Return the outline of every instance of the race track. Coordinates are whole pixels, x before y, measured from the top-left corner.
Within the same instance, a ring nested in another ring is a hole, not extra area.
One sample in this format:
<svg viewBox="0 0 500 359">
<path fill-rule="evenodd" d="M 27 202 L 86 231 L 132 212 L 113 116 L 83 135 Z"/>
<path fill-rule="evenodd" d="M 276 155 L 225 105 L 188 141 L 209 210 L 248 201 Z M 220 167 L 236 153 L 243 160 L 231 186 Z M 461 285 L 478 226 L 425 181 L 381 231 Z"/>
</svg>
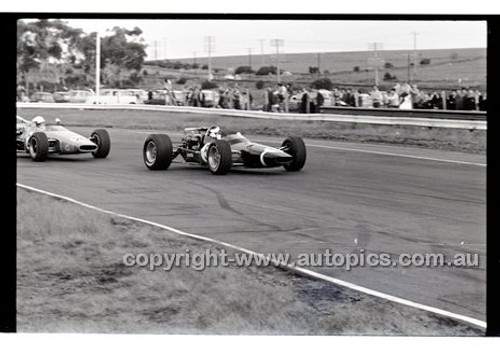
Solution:
<svg viewBox="0 0 500 359">
<path fill-rule="evenodd" d="M 212 176 L 206 168 L 185 164 L 172 164 L 168 171 L 149 172 L 142 162 L 142 144 L 149 131 L 109 129 L 113 145 L 108 159 L 94 160 L 91 155 L 53 157 L 42 163 L 34 163 L 26 154 L 17 154 L 17 179 L 19 183 L 70 197 L 102 208 L 168 225 L 188 232 L 203 235 L 263 253 L 322 253 L 327 249 L 335 253 L 358 253 L 362 248 L 368 253 L 390 253 L 396 257 L 402 253 L 441 253 L 448 255 L 467 252 L 480 254 L 480 268 L 369 267 L 347 270 L 339 268 L 310 268 L 316 271 L 382 292 L 485 321 L 486 261 L 486 171 L 484 155 L 470 155 L 392 146 L 351 144 L 307 139 L 308 159 L 303 172 L 289 173 L 281 169 L 254 170 L 234 169 L 226 176 Z M 265 137 L 264 142 L 279 145 L 283 139 Z M 69 128 L 88 136 L 92 129 Z"/>
</svg>

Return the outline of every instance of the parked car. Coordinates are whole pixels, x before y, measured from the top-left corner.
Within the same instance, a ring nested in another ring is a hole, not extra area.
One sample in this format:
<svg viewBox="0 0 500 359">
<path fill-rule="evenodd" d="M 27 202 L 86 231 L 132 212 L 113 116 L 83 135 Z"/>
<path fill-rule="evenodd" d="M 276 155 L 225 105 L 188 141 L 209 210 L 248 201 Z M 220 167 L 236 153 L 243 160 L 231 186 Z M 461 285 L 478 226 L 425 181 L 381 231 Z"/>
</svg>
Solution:
<svg viewBox="0 0 500 359">
<path fill-rule="evenodd" d="M 53 97 L 55 102 L 58 103 L 65 103 L 69 102 L 69 94 L 68 92 L 58 91 L 53 93 Z"/>
<path fill-rule="evenodd" d="M 95 94 L 91 91 L 87 90 L 72 90 L 68 92 L 68 102 L 73 103 L 85 103 L 90 97 L 94 95 Z"/>
<path fill-rule="evenodd" d="M 31 97 L 30 102 L 38 102 L 49 103 L 53 103 L 55 102 L 54 98 L 52 94 L 47 92 L 35 92 Z"/>
<path fill-rule="evenodd" d="M 100 91 L 100 95 L 95 95 L 88 97 L 85 103 L 90 104 L 142 104 L 143 102 L 139 94 L 133 92 L 133 90 L 113 89 L 105 89 Z"/>
</svg>

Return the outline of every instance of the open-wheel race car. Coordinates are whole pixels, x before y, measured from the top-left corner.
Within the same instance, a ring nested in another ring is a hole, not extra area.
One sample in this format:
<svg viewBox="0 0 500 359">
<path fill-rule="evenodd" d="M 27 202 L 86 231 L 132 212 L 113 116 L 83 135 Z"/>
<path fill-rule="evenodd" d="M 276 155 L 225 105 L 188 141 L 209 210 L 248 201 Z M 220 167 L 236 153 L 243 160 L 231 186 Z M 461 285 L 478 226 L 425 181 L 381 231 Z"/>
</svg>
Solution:
<svg viewBox="0 0 500 359">
<path fill-rule="evenodd" d="M 252 142 L 238 132 L 223 131 L 217 126 L 206 127 L 186 128 L 180 145 L 174 146 L 169 136 L 165 134 L 151 134 L 146 138 L 143 149 L 143 156 L 146 167 L 151 170 L 166 170 L 175 158 L 181 156 L 184 162 L 201 164 L 208 167 L 213 174 L 220 175 L 226 174 L 234 164 L 250 168 L 283 167 L 288 171 L 298 171 L 302 169 L 306 160 L 306 146 L 300 137 L 290 136 L 285 139 L 280 147 L 273 147 Z"/>
<path fill-rule="evenodd" d="M 27 120 L 17 115 L 16 132 L 16 139 L 17 151 L 23 151 L 28 153 L 34 161 L 43 161 L 47 158 L 49 154 L 73 154 L 90 153 L 96 158 L 105 158 L 109 154 L 110 148 L 110 138 L 108 132 L 103 129 L 95 129 L 88 138 L 71 131 L 60 125 L 61 121 L 57 118 L 54 125 L 47 125 L 43 117 L 37 116 L 31 120 Z"/>
</svg>

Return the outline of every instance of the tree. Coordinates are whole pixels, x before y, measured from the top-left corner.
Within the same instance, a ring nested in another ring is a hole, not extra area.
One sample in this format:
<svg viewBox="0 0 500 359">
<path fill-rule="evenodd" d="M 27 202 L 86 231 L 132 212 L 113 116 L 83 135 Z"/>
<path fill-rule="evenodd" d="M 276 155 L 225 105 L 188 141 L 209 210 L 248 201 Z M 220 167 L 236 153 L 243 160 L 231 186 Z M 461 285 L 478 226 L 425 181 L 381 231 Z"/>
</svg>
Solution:
<svg viewBox="0 0 500 359">
<path fill-rule="evenodd" d="M 429 65 L 431 63 L 431 59 L 427 58 L 423 58 L 419 63 L 421 65 Z"/>
<path fill-rule="evenodd" d="M 103 38 L 101 44 L 102 44 L 101 53 L 102 57 L 101 61 L 108 67 L 112 68 L 111 74 L 113 75 L 113 79 L 121 88 L 122 84 L 122 73 L 123 69 L 130 70 L 140 71 L 143 65 L 146 56 L 145 45 L 139 37 L 142 33 L 142 30 L 136 27 L 132 30 L 128 30 L 124 28 L 114 27 L 112 30 L 113 34 Z"/>
<path fill-rule="evenodd" d="M 353 71 L 355 72 L 359 72 L 360 71 L 360 67 L 358 66 L 354 66 Z"/>
<path fill-rule="evenodd" d="M 384 65 L 385 70 L 386 69 L 390 69 L 394 67 L 394 65 L 392 63 L 388 62 L 387 61 Z"/>
<path fill-rule="evenodd" d="M 17 26 L 17 68 L 22 77 L 27 81 L 26 74 L 33 70 L 38 69 L 42 66 L 50 61 L 61 66 L 54 65 L 55 73 L 55 79 L 59 79 L 65 71 L 64 64 L 76 58 L 80 41 L 83 33 L 81 29 L 74 29 L 61 20 L 52 20 L 43 19 L 31 22 L 18 21 Z"/>
</svg>

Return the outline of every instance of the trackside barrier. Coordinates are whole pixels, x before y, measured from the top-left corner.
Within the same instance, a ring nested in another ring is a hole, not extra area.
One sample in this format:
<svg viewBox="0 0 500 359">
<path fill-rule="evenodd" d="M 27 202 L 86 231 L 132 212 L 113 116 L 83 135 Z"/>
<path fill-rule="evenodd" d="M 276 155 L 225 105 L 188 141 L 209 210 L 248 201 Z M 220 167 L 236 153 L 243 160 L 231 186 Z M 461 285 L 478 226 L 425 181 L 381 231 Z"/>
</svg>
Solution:
<svg viewBox="0 0 500 359">
<path fill-rule="evenodd" d="M 106 105 L 96 104 L 47 103 L 16 103 L 17 108 L 36 109 L 36 108 L 53 109 L 103 110 L 136 111 L 146 111 L 176 113 L 206 114 L 235 117 L 266 119 L 280 120 L 336 122 L 402 126 L 411 126 L 433 128 L 443 128 L 473 130 L 487 130 L 487 121 L 482 121 L 420 118 L 373 116 L 366 116 L 357 114 L 343 115 L 326 114 L 322 113 L 310 114 L 274 113 L 259 111 L 248 111 L 229 109 L 205 108 L 182 106 L 151 105 L 129 104 Z"/>
</svg>

